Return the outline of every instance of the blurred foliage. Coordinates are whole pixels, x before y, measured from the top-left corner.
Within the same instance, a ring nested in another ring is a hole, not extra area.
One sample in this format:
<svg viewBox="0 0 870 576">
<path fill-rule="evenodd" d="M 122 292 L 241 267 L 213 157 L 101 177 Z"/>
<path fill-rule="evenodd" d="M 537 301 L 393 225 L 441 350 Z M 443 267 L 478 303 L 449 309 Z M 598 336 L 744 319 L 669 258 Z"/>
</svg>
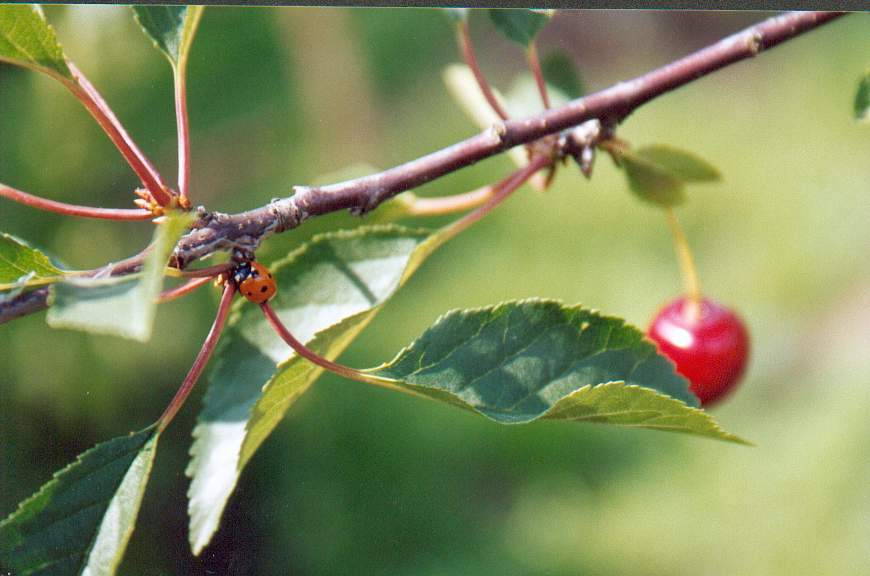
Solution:
<svg viewBox="0 0 870 576">
<path fill-rule="evenodd" d="M 867 66 L 867 18 L 851 16 L 649 103 L 630 117 L 618 134 L 633 143 L 661 142 L 694 151 L 721 169 L 723 182 L 690 189 L 680 215 L 693 245 L 705 292 L 740 311 L 754 335 L 753 359 L 743 388 L 715 414 L 725 427 L 757 442 L 753 449 L 659 433 L 552 424 L 505 428 L 445 407 L 326 377 L 304 396 L 247 468 L 213 545 L 196 560 L 188 552 L 184 470 L 198 395 L 166 432 L 122 574 L 578 574 L 855 574 L 865 570 L 870 553 L 870 426 L 866 417 L 870 402 L 870 213 L 870 137 L 852 118 L 855 83 Z M 206 9 L 188 66 L 193 150 L 192 197 L 218 210 L 245 210 L 353 162 L 387 167 L 454 142 L 476 131 L 448 98 L 439 78 L 443 66 L 456 60 L 451 23 L 435 10 Z M 679 291 L 678 273 L 663 215 L 630 195 L 620 172 L 600 161 L 589 184 L 571 167 L 545 195 L 524 191 L 433 257 L 343 357 L 350 366 L 380 363 L 449 309 L 539 295 L 595 307 L 643 327 L 658 306 Z M 40 314 L 0 327 L 0 513 L 4 514 L 87 447 L 151 423 L 178 386 L 212 320 L 218 294 L 205 288 L 182 301 L 161 305 L 149 344 L 48 328 Z M 77 102 L 46 77 L 0 65 L 0 181 L 57 200 L 127 207 L 136 179 Z M 47 13 L 67 54 L 85 71 L 165 175 L 175 175 L 175 140 L 170 72 L 123 7 L 48 6 Z M 690 51 L 765 15 L 578 12 L 558 15 L 539 37 L 542 53 L 559 46 L 575 58 L 588 89 L 599 89 Z M 70 267 L 83 268 L 129 255 L 149 241 L 149 225 L 74 220 L 2 203 L 0 228 L 56 255 Z M 470 24 L 484 68 L 503 89 L 524 66 L 522 50 L 504 39 L 480 12 L 471 12 Z M 498 178 L 512 165 L 502 156 L 420 188 L 419 194 L 453 194 Z M 325 217 L 267 242 L 260 256 L 266 261 L 280 257 L 317 230 L 358 225 L 360 220 L 344 214 Z"/>
</svg>

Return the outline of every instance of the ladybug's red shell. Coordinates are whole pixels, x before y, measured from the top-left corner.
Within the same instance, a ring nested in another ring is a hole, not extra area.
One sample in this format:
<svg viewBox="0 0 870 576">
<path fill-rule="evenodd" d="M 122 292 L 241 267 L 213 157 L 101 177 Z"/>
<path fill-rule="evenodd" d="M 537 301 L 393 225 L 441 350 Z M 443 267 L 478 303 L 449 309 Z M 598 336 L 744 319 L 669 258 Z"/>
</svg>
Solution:
<svg viewBox="0 0 870 576">
<path fill-rule="evenodd" d="M 249 265 L 243 265 L 238 268 L 236 272 L 235 277 L 239 290 L 244 297 L 250 301 L 259 304 L 267 302 L 276 294 L 277 286 L 272 274 L 267 268 L 256 262 L 250 262 Z"/>
</svg>

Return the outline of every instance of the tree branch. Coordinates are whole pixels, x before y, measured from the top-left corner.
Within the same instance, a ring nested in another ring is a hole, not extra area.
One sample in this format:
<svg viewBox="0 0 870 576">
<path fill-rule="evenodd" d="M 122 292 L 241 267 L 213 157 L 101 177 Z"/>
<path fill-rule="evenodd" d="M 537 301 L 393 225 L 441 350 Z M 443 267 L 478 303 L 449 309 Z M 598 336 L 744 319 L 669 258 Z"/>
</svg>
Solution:
<svg viewBox="0 0 870 576">
<path fill-rule="evenodd" d="M 604 126 L 614 126 L 646 102 L 727 66 L 748 58 L 840 17 L 843 13 L 817 12 L 792 12 L 765 20 L 703 49 L 628 82 L 624 82 L 531 117 L 499 123 L 480 134 L 428 155 L 376 174 L 331 185 L 318 187 L 294 186 L 294 195 L 240 214 L 205 213 L 176 245 L 171 264 L 181 269 L 196 261 L 221 251 L 241 250 L 251 254 L 266 236 L 298 227 L 310 217 L 346 209 L 358 214 L 367 213 L 395 195 L 515 147 L 550 136 L 594 118 L 599 119 Z M 14 317 L 44 308 L 48 290 L 40 289 L 0 303 L 0 323 Z"/>
<path fill-rule="evenodd" d="M 346 209 L 358 214 L 367 213 L 391 197 L 519 145 L 526 144 L 598 117 L 604 126 L 617 124 L 646 102 L 722 68 L 748 58 L 839 17 L 844 13 L 811 12 L 793 12 L 768 19 L 692 54 L 628 82 L 624 82 L 531 117 L 499 123 L 478 135 L 431 154 L 376 174 L 331 185 L 316 187 L 294 186 L 294 196 L 273 202 L 260 208 L 234 215 L 214 213 L 199 222 L 196 228 L 180 240 L 175 250 L 175 264 L 181 268 L 212 253 L 237 248 L 253 251 L 266 236 L 297 227 L 310 217 Z"/>
</svg>

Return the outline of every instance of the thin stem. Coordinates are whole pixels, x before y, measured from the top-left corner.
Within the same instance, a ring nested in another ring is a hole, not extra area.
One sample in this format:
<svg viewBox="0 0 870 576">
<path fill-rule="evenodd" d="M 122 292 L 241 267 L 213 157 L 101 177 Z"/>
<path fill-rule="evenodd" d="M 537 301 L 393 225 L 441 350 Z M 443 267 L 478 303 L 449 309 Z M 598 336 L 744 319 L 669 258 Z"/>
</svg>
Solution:
<svg viewBox="0 0 870 576">
<path fill-rule="evenodd" d="M 68 61 L 68 65 L 74 80 L 63 82 L 67 87 L 82 103 L 112 141 L 158 204 L 162 206 L 170 205 L 174 196 L 164 185 L 158 172 L 141 151 L 126 131 L 109 106 L 96 89 L 73 63 Z"/>
<path fill-rule="evenodd" d="M 139 221 L 151 219 L 155 216 L 151 211 L 140 209 L 115 209 L 83 206 L 54 201 L 30 194 L 0 183 L 0 196 L 37 209 L 72 216 L 121 221 Z"/>
<path fill-rule="evenodd" d="M 226 282 L 214 322 L 192 366 L 175 395 L 158 421 L 158 431 L 162 432 L 172 420 L 183 405 L 196 383 L 216 346 L 227 318 L 236 288 L 232 282 Z"/>
<path fill-rule="evenodd" d="M 214 277 L 212 275 L 199 278 L 193 278 L 182 284 L 174 288 L 163 291 L 158 298 L 158 303 L 165 303 L 188 294 L 200 287 L 212 281 Z"/>
<path fill-rule="evenodd" d="M 490 85 L 483 74 L 479 66 L 474 48 L 471 40 L 467 22 L 463 21 L 457 25 L 457 38 L 461 53 L 467 65 L 472 72 L 479 88 L 482 94 L 494 112 L 503 120 L 508 120 L 509 116 L 494 94 Z"/>
<path fill-rule="evenodd" d="M 536 42 L 532 41 L 527 50 L 527 59 L 529 68 L 533 75 L 542 101 L 544 105 L 545 109 L 551 109 L 551 104 L 542 69 L 540 63 L 536 46 Z"/>
<path fill-rule="evenodd" d="M 174 276 L 191 278 L 202 277 L 213 277 L 228 271 L 233 267 L 232 263 L 226 262 L 223 263 L 197 269 L 179 270 L 171 267 L 167 269 L 167 273 Z"/>
<path fill-rule="evenodd" d="M 265 317 L 276 332 L 298 355 L 304 358 L 326 370 L 348 379 L 391 389 L 398 389 L 395 381 L 365 373 L 358 370 L 332 361 L 325 358 L 308 348 L 289 331 L 269 304 L 265 302 L 260 305 Z"/>
<path fill-rule="evenodd" d="M 451 238 L 469 227 L 481 219 L 533 176 L 538 171 L 552 164 L 552 160 L 545 156 L 536 156 L 525 166 L 519 169 L 495 185 L 491 197 L 481 206 L 452 223 L 445 231 L 446 237 Z"/>
<path fill-rule="evenodd" d="M 183 66 L 176 66 L 174 75 L 175 87 L 175 105 L 177 125 L 178 153 L 178 175 L 179 201 L 182 207 L 189 207 L 189 202 L 188 198 L 190 174 L 190 149 L 189 128 L 186 93 L 186 75 Z"/>
<path fill-rule="evenodd" d="M 688 299 L 688 305 L 686 312 L 690 318 L 697 318 L 700 312 L 701 292 L 699 278 L 690 247 L 684 232 L 677 219 L 673 207 L 666 207 L 665 210 L 667 218 L 673 237 L 675 251 L 677 255 L 685 292 Z"/>
<path fill-rule="evenodd" d="M 438 216 L 472 209 L 486 202 L 492 195 L 495 189 L 495 185 L 488 185 L 465 193 L 441 197 L 425 198 L 419 197 L 414 199 L 408 206 L 406 216 Z"/>
</svg>

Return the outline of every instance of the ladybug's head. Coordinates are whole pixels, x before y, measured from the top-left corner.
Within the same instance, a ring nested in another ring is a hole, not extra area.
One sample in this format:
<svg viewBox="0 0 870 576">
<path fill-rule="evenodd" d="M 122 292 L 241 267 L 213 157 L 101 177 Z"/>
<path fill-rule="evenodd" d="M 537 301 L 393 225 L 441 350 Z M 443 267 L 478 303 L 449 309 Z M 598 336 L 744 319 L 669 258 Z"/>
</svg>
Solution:
<svg viewBox="0 0 870 576">
<path fill-rule="evenodd" d="M 237 264 L 233 271 L 232 276 L 234 283 L 238 286 L 240 285 L 251 275 L 252 271 L 251 262 L 244 262 Z"/>
</svg>

